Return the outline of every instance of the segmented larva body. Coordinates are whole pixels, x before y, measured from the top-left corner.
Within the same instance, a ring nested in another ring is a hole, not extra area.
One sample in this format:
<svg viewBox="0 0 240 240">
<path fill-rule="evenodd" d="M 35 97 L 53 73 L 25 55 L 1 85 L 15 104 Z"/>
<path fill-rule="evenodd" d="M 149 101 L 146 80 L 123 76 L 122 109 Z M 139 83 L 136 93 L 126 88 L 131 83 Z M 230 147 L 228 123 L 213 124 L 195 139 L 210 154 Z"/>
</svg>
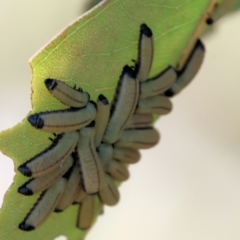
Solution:
<svg viewBox="0 0 240 240">
<path fill-rule="evenodd" d="M 115 181 L 121 182 L 127 180 L 130 174 L 127 165 L 137 163 L 140 159 L 139 149 L 146 149 L 155 146 L 160 138 L 160 134 L 152 127 L 154 114 L 164 115 L 171 111 L 172 105 L 168 97 L 177 94 L 192 80 L 202 63 L 204 50 L 202 43 L 198 40 L 183 69 L 177 72 L 171 65 L 151 79 L 149 75 L 153 59 L 153 34 L 151 30 L 146 24 L 141 24 L 138 46 L 138 55 L 134 68 L 124 66 L 117 85 L 114 98 L 111 105 L 106 97 L 100 94 L 96 103 L 90 100 L 90 94 L 80 89 L 73 88 L 61 81 L 49 78 L 45 80 L 45 85 L 48 91 L 58 100 L 71 108 L 64 110 L 36 113 L 28 117 L 29 123 L 35 128 L 46 132 L 59 133 L 49 147 L 19 166 L 18 170 L 24 175 L 32 178 L 19 187 L 18 192 L 26 196 L 41 193 L 39 198 L 19 226 L 21 230 L 27 231 L 34 230 L 47 220 L 48 216 L 54 211 L 59 212 L 63 211 L 73 204 L 79 204 L 78 220 L 76 225 L 83 230 L 88 229 L 94 221 L 96 197 L 104 204 L 111 206 L 116 205 L 121 197 Z"/>
<path fill-rule="evenodd" d="M 96 105 L 93 101 L 89 101 L 86 106 L 82 108 L 72 108 L 65 110 L 61 110 L 46 112 L 37 113 L 29 116 L 28 120 L 32 126 L 38 129 L 40 129 L 47 132 L 56 133 L 69 132 L 78 130 L 86 126 L 95 119 L 97 110 L 96 109 Z"/>
<path fill-rule="evenodd" d="M 82 183 L 85 192 L 91 195 L 97 193 L 101 190 L 104 185 L 104 170 L 98 155 L 96 151 L 96 148 L 94 142 L 94 134 L 95 124 L 94 120 L 91 124 L 84 128 L 80 130 L 79 136 L 79 140 L 77 148 L 78 157 L 81 171 Z"/>
<path fill-rule="evenodd" d="M 38 177 L 43 176 L 53 171 L 57 168 L 70 156 L 77 144 L 79 137 L 78 133 L 76 132 L 70 132 L 68 133 L 60 134 L 54 139 L 52 144 L 46 149 L 32 158 L 30 159 L 20 166 L 19 166 L 18 170 L 24 175 L 30 177 Z"/>
</svg>

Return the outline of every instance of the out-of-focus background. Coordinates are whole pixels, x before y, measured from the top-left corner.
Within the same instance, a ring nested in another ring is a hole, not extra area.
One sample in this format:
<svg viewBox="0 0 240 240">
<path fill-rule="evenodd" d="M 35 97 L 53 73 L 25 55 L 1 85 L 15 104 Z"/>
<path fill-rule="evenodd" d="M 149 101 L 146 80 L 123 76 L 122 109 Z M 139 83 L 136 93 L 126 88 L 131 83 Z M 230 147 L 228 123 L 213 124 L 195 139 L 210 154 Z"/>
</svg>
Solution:
<svg viewBox="0 0 240 240">
<path fill-rule="evenodd" d="M 88 235 L 87 240 L 191 240 L 240 240 L 240 234 L 240 93 L 240 30 L 240 13 L 236 12 L 219 21 L 214 27 L 214 32 L 202 38 L 207 50 L 205 60 L 201 70 L 192 84 L 183 92 L 173 99 L 174 108 L 172 113 L 159 120 L 156 125 L 162 136 L 161 142 L 155 148 L 142 152 L 142 159 L 138 164 L 130 166 L 131 178 L 120 186 L 121 202 L 115 207 L 105 207 L 104 214 L 98 218 L 97 222 Z M 0 7 L 0 28 L 1 32 L 0 49 L 0 131 L 13 126 L 24 118 L 31 108 L 30 100 L 31 86 L 31 71 L 28 60 L 33 54 L 56 34 L 79 15 L 81 11 L 81 4 L 88 0 L 48 1 L 26 1 L 1 0 Z M 0 153 L 0 207 L 2 203 L 2 197 L 12 182 L 14 173 L 12 160 Z"/>
</svg>

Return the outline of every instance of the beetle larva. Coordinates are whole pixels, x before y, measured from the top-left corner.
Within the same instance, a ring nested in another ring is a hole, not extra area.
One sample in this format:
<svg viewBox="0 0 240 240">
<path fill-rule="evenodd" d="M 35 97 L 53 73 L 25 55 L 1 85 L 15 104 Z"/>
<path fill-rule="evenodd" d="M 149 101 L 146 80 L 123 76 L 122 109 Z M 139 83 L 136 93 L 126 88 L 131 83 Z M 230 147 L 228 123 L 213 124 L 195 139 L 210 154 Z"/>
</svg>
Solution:
<svg viewBox="0 0 240 240">
<path fill-rule="evenodd" d="M 56 183 L 47 190 L 41 194 L 41 195 L 33 207 L 30 211 L 26 216 L 24 220 L 19 225 L 20 230 L 29 231 L 33 230 L 38 227 L 43 223 L 44 223 L 49 216 L 53 211 L 63 191 L 66 184 L 66 179 L 62 178 L 60 178 Z"/>
<path fill-rule="evenodd" d="M 80 170 L 81 168 L 82 184 L 85 192 L 89 194 L 94 194 L 100 191 L 105 183 L 104 178 L 104 172 L 103 167 L 96 151 L 96 149 L 94 143 L 94 129 L 95 123 L 94 120 L 91 124 L 84 128 L 80 130 L 78 143 L 77 150 L 79 158 Z"/>
<path fill-rule="evenodd" d="M 72 165 L 74 160 L 73 159 L 71 155 L 63 163 L 63 164 L 53 171 L 40 177 L 35 178 L 31 179 L 25 183 L 20 187 L 19 186 L 18 192 L 25 195 L 32 195 L 45 190 L 51 186 L 60 178 L 65 174 Z"/>
<path fill-rule="evenodd" d="M 64 210 L 71 205 L 74 201 L 78 193 L 79 186 L 81 181 L 79 172 L 80 170 L 77 162 L 75 164 L 73 167 L 73 169 L 69 169 L 71 170 L 64 175 L 68 175 L 64 177 L 67 178 L 67 182 L 63 192 L 56 206 L 55 210 L 56 212 L 60 212 Z"/>
<path fill-rule="evenodd" d="M 77 144 L 78 139 L 80 135 L 76 132 L 68 132 L 70 133 L 66 133 L 58 135 L 57 136 L 55 140 L 54 138 L 52 145 L 46 149 L 42 152 L 30 159 L 20 166 L 18 168 L 19 171 L 26 176 L 33 177 L 39 177 L 44 175 L 54 170 L 55 169 L 68 158 L 74 149 Z"/>
<path fill-rule="evenodd" d="M 114 160 L 111 160 L 108 166 L 107 171 L 111 176 L 114 179 L 118 181 L 126 181 L 129 177 L 129 172 L 127 168 L 123 163 L 113 159 Z"/>
<path fill-rule="evenodd" d="M 162 94 L 167 90 L 173 85 L 177 78 L 177 73 L 175 69 L 171 67 L 169 67 L 156 76 L 140 84 L 140 93 L 139 98 L 141 99 Z"/>
<path fill-rule="evenodd" d="M 120 195 L 118 189 L 115 184 L 112 178 L 107 174 L 105 174 L 106 183 L 107 183 L 105 187 L 99 192 L 99 196 L 102 202 L 107 205 L 110 206 L 116 205 L 120 199 Z"/>
<path fill-rule="evenodd" d="M 167 97 L 163 95 L 159 95 L 157 96 L 150 97 L 143 99 L 139 100 L 138 103 L 135 113 L 147 114 L 155 114 L 164 115 L 169 113 L 172 109 L 172 104 L 168 97 Z"/>
<path fill-rule="evenodd" d="M 87 92 L 84 92 L 80 90 L 75 89 L 69 86 L 65 83 L 61 81 L 52 79 L 46 79 L 45 82 L 45 84 L 50 93 L 56 98 L 64 104 L 68 106 L 78 108 L 83 107 L 88 103 L 90 96 Z"/>
<path fill-rule="evenodd" d="M 120 147 L 114 147 L 113 154 L 113 159 L 115 159 L 120 161 L 124 163 L 130 164 L 137 163 L 140 159 L 141 156 L 139 151 L 135 149 Z"/>
<path fill-rule="evenodd" d="M 188 58 L 186 63 L 183 68 L 178 72 L 178 76 L 176 81 L 170 89 L 165 92 L 165 95 L 170 97 L 175 95 L 177 94 L 190 83 L 193 78 L 194 78 L 201 66 L 204 58 L 204 55 L 205 51 L 204 46 L 200 40 L 198 39 L 194 47 L 194 48 Z"/>
<path fill-rule="evenodd" d="M 138 45 L 138 58 L 135 65 L 135 70 L 137 73 L 137 78 L 139 82 L 142 82 L 147 80 L 151 68 L 153 57 L 153 41 L 152 32 L 150 28 L 145 24 L 142 24 L 140 27 L 140 35 Z"/>
<path fill-rule="evenodd" d="M 103 94 L 99 95 L 97 102 L 97 111 L 95 123 L 95 146 L 98 147 L 101 142 L 105 131 L 108 123 L 110 112 L 110 105 L 107 99 Z"/>
<path fill-rule="evenodd" d="M 135 77 L 134 72 L 129 66 L 125 66 L 121 75 L 115 95 L 111 110 L 110 118 L 104 135 L 103 140 L 106 143 L 112 144 L 112 143 L 116 142 L 125 126 L 128 120 L 131 116 L 135 110 L 139 94 L 139 84 Z"/>
<path fill-rule="evenodd" d="M 103 166 L 104 170 L 106 170 L 109 164 L 112 159 L 113 155 L 113 149 L 112 145 L 107 144 L 103 143 L 101 143 L 98 148 L 98 155 L 100 159 Z"/>
<path fill-rule="evenodd" d="M 91 196 L 87 195 L 88 196 L 85 196 L 81 203 L 79 207 L 78 222 L 78 227 L 83 230 L 85 230 L 89 228 L 92 224 L 94 219 L 95 205 L 95 196 Z"/>
<path fill-rule="evenodd" d="M 160 138 L 160 136 L 157 130 L 153 128 L 147 128 L 143 129 L 127 129 L 123 131 L 121 136 L 118 142 L 115 143 L 115 146 L 119 147 L 123 147 L 137 149 L 145 149 L 150 148 L 156 145 L 158 142 Z"/>
<path fill-rule="evenodd" d="M 151 126 L 151 125 L 153 122 L 153 116 L 152 114 L 148 114 L 134 113 L 128 121 L 125 127 L 125 129 L 132 128 L 145 128 Z"/>
<path fill-rule="evenodd" d="M 47 112 L 42 112 L 31 115 L 28 117 L 28 121 L 30 122 L 32 126 L 38 129 L 40 129 L 47 132 L 57 133 L 68 132 L 78 130 L 84 127 L 90 123 L 95 117 L 96 115 L 96 103 L 90 101 L 85 107 L 81 108 L 72 108 L 64 110 L 51 111 Z"/>
</svg>

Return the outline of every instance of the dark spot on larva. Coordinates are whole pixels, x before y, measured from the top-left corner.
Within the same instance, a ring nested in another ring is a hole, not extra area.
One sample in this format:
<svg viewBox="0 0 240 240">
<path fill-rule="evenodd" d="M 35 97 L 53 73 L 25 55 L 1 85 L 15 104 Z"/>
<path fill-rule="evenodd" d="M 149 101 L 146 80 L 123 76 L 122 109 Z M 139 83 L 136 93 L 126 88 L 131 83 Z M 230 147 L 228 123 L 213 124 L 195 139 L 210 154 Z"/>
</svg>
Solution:
<svg viewBox="0 0 240 240">
<path fill-rule="evenodd" d="M 150 28 L 144 23 L 142 25 L 141 23 L 140 29 L 141 33 L 147 36 L 148 37 L 152 37 L 152 32 Z"/>
<path fill-rule="evenodd" d="M 101 93 L 98 97 L 98 98 L 104 105 L 108 105 L 109 103 L 108 99 L 102 94 Z"/>
<path fill-rule="evenodd" d="M 25 186 L 22 186 L 18 188 L 18 192 L 24 195 L 29 196 L 33 195 L 33 191 Z"/>
<path fill-rule="evenodd" d="M 32 173 L 30 169 L 26 166 L 25 165 L 24 163 L 23 165 L 19 166 L 18 169 L 24 176 L 31 177 Z"/>
<path fill-rule="evenodd" d="M 19 224 L 19 229 L 26 231 L 31 231 L 35 229 L 35 227 L 26 223 L 27 222 L 23 222 Z"/>
<path fill-rule="evenodd" d="M 28 122 L 29 121 L 31 125 L 37 128 L 41 128 L 40 129 L 44 126 L 44 123 L 43 118 L 42 120 L 40 116 L 39 118 L 39 114 L 32 114 L 34 115 L 30 115 L 28 118 Z"/>
<path fill-rule="evenodd" d="M 57 86 L 57 82 L 53 79 L 49 79 L 51 78 L 45 80 L 45 86 L 46 86 L 48 90 L 52 90 Z"/>
</svg>

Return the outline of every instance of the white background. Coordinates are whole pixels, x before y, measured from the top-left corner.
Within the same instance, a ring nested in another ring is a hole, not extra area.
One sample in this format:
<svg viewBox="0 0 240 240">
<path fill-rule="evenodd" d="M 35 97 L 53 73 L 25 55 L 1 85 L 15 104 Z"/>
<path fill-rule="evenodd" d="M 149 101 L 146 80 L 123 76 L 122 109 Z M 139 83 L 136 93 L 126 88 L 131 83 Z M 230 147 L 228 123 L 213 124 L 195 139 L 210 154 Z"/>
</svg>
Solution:
<svg viewBox="0 0 240 240">
<path fill-rule="evenodd" d="M 88 236 L 86 240 L 192 240 L 240 240 L 240 96 L 240 14 L 236 13 L 221 20 L 216 24 L 214 33 L 203 38 L 207 50 L 203 67 L 194 81 L 185 91 L 173 99 L 174 110 L 171 114 L 163 117 L 155 124 L 161 133 L 162 138 L 160 144 L 153 149 L 142 152 L 142 159 L 138 164 L 130 166 L 131 178 L 120 187 L 121 201 L 117 206 L 110 208 L 106 207 L 104 215 L 100 217 Z M 31 71 L 28 60 L 34 53 L 77 16 L 80 11 L 79 1 L 75 0 L 61 1 L 57 0 L 45 1 L 26 1 L 1 0 L 0 7 L 0 118 L 0 130 L 11 127 L 23 119 L 31 108 L 30 99 L 30 91 Z M 0 206 L 3 195 L 11 183 L 14 174 L 12 161 L 0 153 Z"/>
</svg>

